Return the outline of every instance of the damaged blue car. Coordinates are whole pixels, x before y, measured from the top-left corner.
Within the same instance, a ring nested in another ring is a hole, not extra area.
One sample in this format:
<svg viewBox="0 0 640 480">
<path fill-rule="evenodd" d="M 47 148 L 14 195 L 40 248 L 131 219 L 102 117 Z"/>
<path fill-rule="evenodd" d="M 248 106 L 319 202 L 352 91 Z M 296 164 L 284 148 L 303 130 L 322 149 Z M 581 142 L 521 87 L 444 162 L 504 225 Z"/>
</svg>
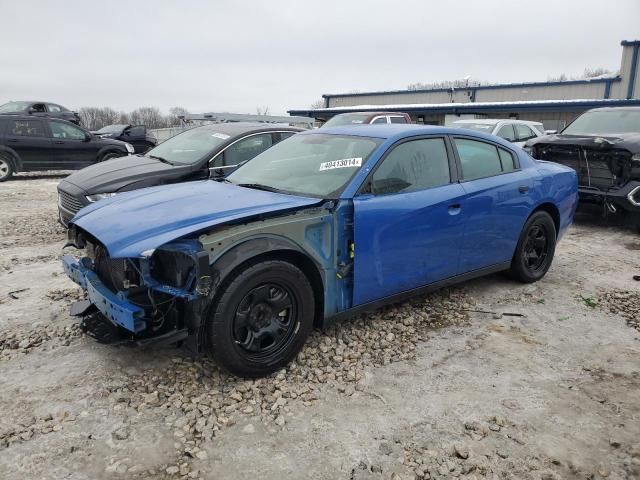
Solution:
<svg viewBox="0 0 640 480">
<path fill-rule="evenodd" d="M 312 329 L 363 311 L 472 278 L 504 270 L 523 283 L 540 280 L 551 266 L 557 241 L 572 222 L 577 200 L 576 171 L 561 165 L 534 160 L 522 150 L 501 139 L 478 132 L 414 125 L 371 125 L 328 128 L 297 134 L 259 155 L 220 182 L 211 180 L 155 187 L 121 194 L 83 208 L 70 223 L 69 244 L 82 250 L 78 258 L 66 254 L 62 261 L 67 275 L 86 290 L 89 304 L 110 322 L 129 332 L 135 338 L 180 341 L 195 351 L 209 353 L 222 367 L 239 376 L 254 377 L 270 374 L 294 358 Z"/>
</svg>

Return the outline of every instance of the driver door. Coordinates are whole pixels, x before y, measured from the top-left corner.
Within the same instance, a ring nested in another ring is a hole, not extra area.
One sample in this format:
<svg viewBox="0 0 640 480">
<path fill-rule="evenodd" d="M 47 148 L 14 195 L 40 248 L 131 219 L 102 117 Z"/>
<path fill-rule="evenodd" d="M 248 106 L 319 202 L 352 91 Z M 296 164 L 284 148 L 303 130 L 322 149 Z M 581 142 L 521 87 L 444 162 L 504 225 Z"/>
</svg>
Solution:
<svg viewBox="0 0 640 480">
<path fill-rule="evenodd" d="M 397 143 L 381 161 L 363 187 L 363 192 L 354 198 L 354 307 L 427 285 L 456 275 L 458 268 L 460 243 L 464 233 L 465 217 L 460 205 L 465 192 L 458 182 L 450 145 L 444 137 L 423 137 Z"/>
<path fill-rule="evenodd" d="M 63 121 L 51 120 L 49 124 L 55 161 L 59 168 L 64 169 L 73 169 L 82 168 L 97 162 L 97 152 L 99 148 L 96 142 L 92 141 L 90 136 L 85 131 L 80 128 Z"/>
</svg>

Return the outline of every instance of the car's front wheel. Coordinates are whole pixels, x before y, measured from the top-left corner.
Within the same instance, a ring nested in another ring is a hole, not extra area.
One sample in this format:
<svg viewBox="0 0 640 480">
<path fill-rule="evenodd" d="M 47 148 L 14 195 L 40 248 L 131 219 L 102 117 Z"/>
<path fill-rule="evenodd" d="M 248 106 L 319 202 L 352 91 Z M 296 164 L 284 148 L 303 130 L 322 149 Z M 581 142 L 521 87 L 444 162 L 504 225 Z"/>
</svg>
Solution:
<svg viewBox="0 0 640 480">
<path fill-rule="evenodd" d="M 111 151 L 113 152 L 108 152 L 104 154 L 100 160 L 101 161 L 106 161 L 111 159 L 116 158 L 123 156 L 123 154 L 119 152 L 115 152 Z"/>
<path fill-rule="evenodd" d="M 513 277 L 525 283 L 531 283 L 540 280 L 546 273 L 550 267 L 555 253 L 556 237 L 556 231 L 555 224 L 551 216 L 546 211 L 537 211 L 532 214 L 525 224 L 522 231 L 513 257 L 510 271 Z"/>
<path fill-rule="evenodd" d="M 292 360 L 301 348 L 312 329 L 315 310 L 314 293 L 308 278 L 300 269 L 290 263 L 279 260 L 268 260 L 244 267 L 226 282 L 210 309 L 207 320 L 207 337 L 210 353 L 216 362 L 231 373 L 244 377 L 260 377 L 276 371 Z"/>
<path fill-rule="evenodd" d="M 13 166 L 12 162 L 4 155 L 0 155 L 0 182 L 8 180 L 14 174 Z"/>
</svg>

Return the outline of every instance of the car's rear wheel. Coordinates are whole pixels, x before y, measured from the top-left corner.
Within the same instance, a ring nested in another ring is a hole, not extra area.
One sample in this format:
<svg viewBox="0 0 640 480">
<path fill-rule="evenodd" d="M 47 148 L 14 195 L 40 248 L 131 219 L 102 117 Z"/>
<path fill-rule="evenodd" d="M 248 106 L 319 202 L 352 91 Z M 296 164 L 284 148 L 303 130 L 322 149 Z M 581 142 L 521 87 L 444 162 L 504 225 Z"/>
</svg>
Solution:
<svg viewBox="0 0 640 480">
<path fill-rule="evenodd" d="M 551 266 L 555 251 L 556 239 L 556 229 L 552 217 L 546 211 L 537 211 L 531 215 L 524 226 L 513 257 L 510 271 L 513 277 L 524 283 L 531 283 L 540 280 L 546 273 Z"/>
<path fill-rule="evenodd" d="M 0 155 L 0 182 L 8 180 L 14 174 L 13 166 L 12 162 L 4 155 Z"/>
<path fill-rule="evenodd" d="M 268 260 L 244 267 L 225 284 L 210 309 L 207 320 L 207 336 L 209 352 L 218 364 L 233 374 L 245 377 L 260 377 L 276 371 L 293 359 L 303 345 L 312 328 L 315 308 L 313 289 L 305 274 L 293 264 L 279 260 Z"/>
<path fill-rule="evenodd" d="M 123 156 L 124 155 L 120 152 L 118 152 L 110 151 L 112 152 L 108 152 L 103 155 L 100 161 L 106 161 L 111 159 L 116 158 Z"/>
</svg>

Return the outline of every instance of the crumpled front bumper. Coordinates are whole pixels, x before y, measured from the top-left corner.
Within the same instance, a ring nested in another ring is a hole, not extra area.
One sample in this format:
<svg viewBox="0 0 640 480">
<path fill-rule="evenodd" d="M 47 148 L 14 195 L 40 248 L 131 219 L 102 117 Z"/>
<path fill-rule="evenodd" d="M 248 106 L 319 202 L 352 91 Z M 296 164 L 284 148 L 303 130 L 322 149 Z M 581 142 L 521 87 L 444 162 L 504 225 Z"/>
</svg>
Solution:
<svg viewBox="0 0 640 480">
<path fill-rule="evenodd" d="M 85 290 L 91 303 L 111 322 L 133 333 L 137 333 L 143 331 L 146 327 L 146 323 L 143 318 L 144 312 L 141 308 L 128 301 L 122 292 L 115 293 L 105 286 L 96 273 L 74 257 L 70 255 L 64 255 L 62 259 L 63 268 L 68 276 Z"/>
</svg>

